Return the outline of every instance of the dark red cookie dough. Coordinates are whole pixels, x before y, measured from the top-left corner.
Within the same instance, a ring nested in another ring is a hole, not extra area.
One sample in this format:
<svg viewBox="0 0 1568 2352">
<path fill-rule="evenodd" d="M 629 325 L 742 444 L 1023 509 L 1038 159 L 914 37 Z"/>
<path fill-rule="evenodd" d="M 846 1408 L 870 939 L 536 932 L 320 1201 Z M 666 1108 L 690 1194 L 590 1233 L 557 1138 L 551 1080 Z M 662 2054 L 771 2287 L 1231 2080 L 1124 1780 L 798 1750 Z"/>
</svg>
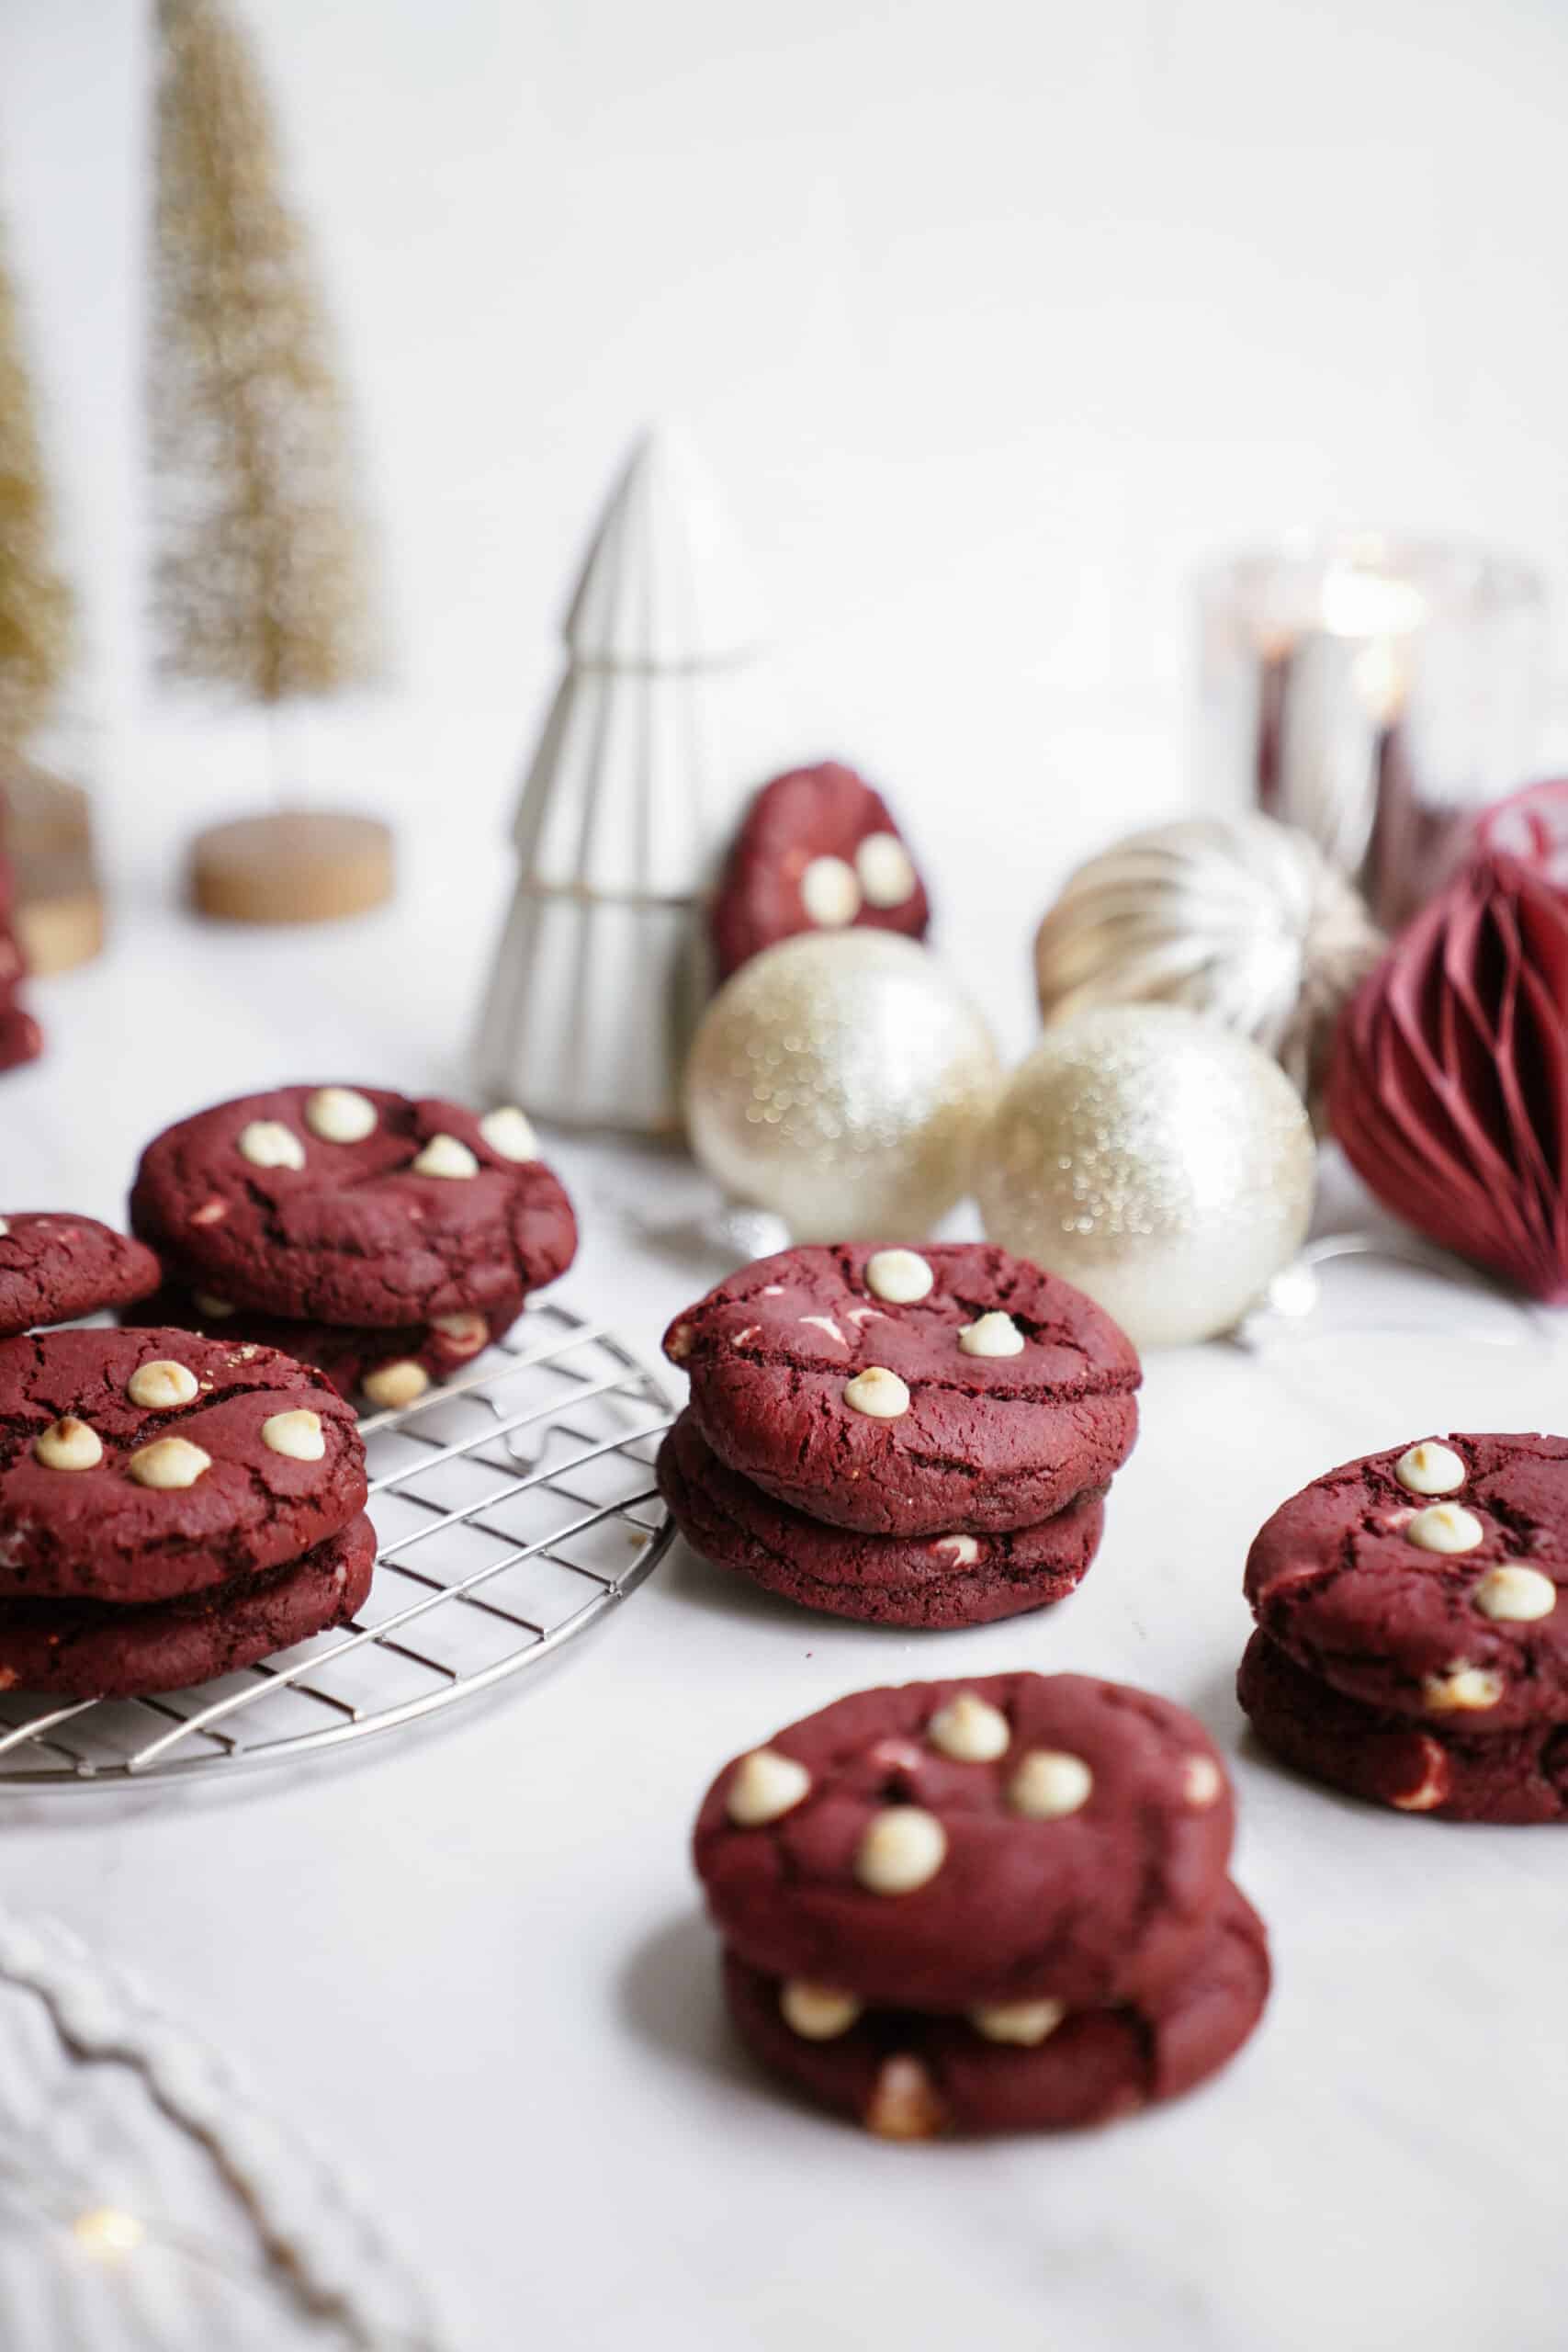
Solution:
<svg viewBox="0 0 1568 2352">
<path fill-rule="evenodd" d="M 827 763 L 781 775 L 756 795 L 729 852 L 711 911 L 710 928 L 718 976 L 725 978 L 752 956 L 789 937 L 818 928 L 874 927 L 921 940 L 930 923 L 926 890 L 884 799 L 846 765 Z"/>
<path fill-rule="evenodd" d="M 938 2011 L 1051 1996 L 1078 2006 L 1155 1995 L 1192 1963 L 1224 1883 L 1234 1826 L 1230 1788 L 1213 1744 L 1193 1716 L 1153 1694 L 1081 1676 L 1015 1674 L 876 1689 L 840 1700 L 725 1767 L 705 1799 L 695 1829 L 694 1860 L 724 1939 L 764 1973 L 849 1988 L 871 2003 Z M 893 1892 L 887 1864 L 908 1860 Z"/>
<path fill-rule="evenodd" d="M 691 1411 L 714 1452 L 752 1483 L 814 1518 L 879 1535 L 982 1533 L 1033 1526 L 1111 1477 L 1134 1443 L 1140 1363 L 1129 1340 L 1083 1293 L 991 1244 L 925 1245 L 908 1254 L 894 1244 L 803 1247 L 758 1261 L 728 1278 L 675 1320 L 664 1337 L 665 1353 L 691 1375 Z M 904 1305 L 874 1295 L 875 1261 L 895 1250 L 922 1259 L 935 1279 L 928 1296 Z M 849 1382 L 871 1367 L 883 1367 L 908 1387 L 908 1408 L 897 1418 L 870 1418 L 845 1399 Z M 1024 1343 L 1013 1355 L 968 1354 L 959 1334 L 988 1313 L 1009 1317 Z"/>
<path fill-rule="evenodd" d="M 362 1516 L 293 1563 L 191 1596 L 142 1606 L 46 1600 L 0 1602 L 0 1688 L 71 1697 L 134 1697 L 184 1689 L 247 1666 L 351 1619 L 369 1594 L 377 1542 L 369 1519 Z"/>
<path fill-rule="evenodd" d="M 430 1384 L 448 1380 L 476 1360 L 495 1337 L 503 1336 L 523 1308 L 521 1293 L 488 1315 L 470 1311 L 441 1318 L 440 1324 L 376 1330 L 270 1317 L 242 1308 L 222 1312 L 223 1302 L 203 1295 L 201 1302 L 183 1290 L 165 1288 L 120 1317 L 130 1326 L 156 1325 L 195 1331 L 232 1344 L 250 1341 L 278 1351 L 322 1373 L 344 1397 L 364 1396 L 366 1381 L 404 1365 L 417 1367 Z M 403 1400 L 367 1396 L 367 1405 Z"/>
<path fill-rule="evenodd" d="M 161 1279 L 157 1258 L 143 1245 L 89 1217 L 62 1213 L 24 1212 L 0 1216 L 0 1338 L 12 1336 L 38 1325 L 59 1324 L 147 1297 Z"/>
<path fill-rule="evenodd" d="M 1448 1450 L 1462 1466 L 1462 1481 L 1440 1493 L 1410 1490 L 1396 1467 L 1413 1449 L 1399 1447 L 1342 1466 L 1319 1478 L 1276 1511 L 1254 1541 L 1245 1587 L 1260 1628 L 1315 1677 L 1367 1703 L 1464 1734 L 1488 1734 L 1547 1719 L 1568 1719 L 1568 1439 L 1526 1434 L 1458 1435 L 1416 1443 Z M 1454 1552 L 1425 1548 L 1411 1537 L 1417 1512 L 1457 1506 L 1483 1538 L 1473 1548 Z"/>
<path fill-rule="evenodd" d="M 1568 1725 L 1546 1722 L 1480 1736 L 1415 1724 L 1409 1717 L 1374 1709 L 1348 1697 L 1310 1674 L 1258 1632 L 1245 1651 L 1237 1683 L 1238 1699 L 1260 1740 L 1288 1765 L 1315 1781 L 1377 1804 L 1451 1820 L 1504 1825 L 1541 1824 L 1568 1820 Z"/>
<path fill-rule="evenodd" d="M 724 1956 L 724 1982 L 728 2007 L 743 2041 L 761 2064 L 818 2103 L 887 2138 L 909 2139 L 1073 2128 L 1101 2123 L 1187 2092 L 1222 2067 L 1251 2035 L 1266 2004 L 1269 1984 L 1269 1948 L 1262 1922 L 1234 1885 L 1227 1884 L 1189 1969 L 1161 1995 L 1135 2006 L 1071 2008 L 1057 2021 L 1016 2019 L 1013 2030 L 1047 2030 L 1037 2042 L 992 2038 L 966 2018 L 870 2007 L 841 2032 L 821 2038 L 795 2031 L 780 2007 L 784 1986 L 730 1951 Z"/>
<path fill-rule="evenodd" d="M 0 1598 L 46 1595 L 145 1604 L 288 1562 L 339 1531 L 363 1509 L 367 1495 L 364 1452 L 352 1410 L 323 1378 L 273 1351 L 207 1340 L 183 1331 L 83 1329 L 38 1334 L 0 1342 Z M 129 1467 L 138 1450 L 174 1437 L 207 1453 L 210 1464 L 186 1487 L 162 1488 L 141 1483 Z M 200 1384 L 192 1401 L 159 1409 L 133 1402 L 128 1385 L 141 1368 L 155 1362 L 177 1363 Z M 85 1424 L 101 1445 L 101 1460 L 87 1467 L 49 1467 L 37 1452 L 39 1441 L 62 1417 Z M 277 1450 L 262 1433 L 272 1417 L 302 1410 L 319 1417 L 323 1453 L 320 1461 L 302 1460 Z"/>
<path fill-rule="evenodd" d="M 37 1059 L 42 1049 L 42 1034 L 36 1018 L 12 1003 L 0 1005 L 0 1073 L 19 1067 Z"/>
<path fill-rule="evenodd" d="M 661 1492 L 681 1532 L 704 1557 L 801 1605 L 863 1622 L 907 1627 L 950 1628 L 992 1622 L 1055 1602 L 1075 1588 L 1094 1558 L 1103 1527 L 1104 1490 L 1091 1490 L 1035 1528 L 988 1536 L 883 1537 L 827 1526 L 763 1493 L 717 1460 L 688 1411 L 680 1417 L 660 1448 L 657 1470 Z"/>
<path fill-rule="evenodd" d="M 228 1102 L 166 1129 L 144 1152 L 131 1197 L 131 1226 L 165 1258 L 183 1283 L 262 1313 L 354 1327 L 397 1328 L 463 1312 L 494 1313 L 564 1272 L 576 1250 L 576 1225 L 567 1194 L 541 1159 L 513 1158 L 487 1141 L 480 1117 L 445 1100 L 412 1100 L 374 1088 L 316 1088 L 299 1085 Z M 371 1132 L 354 1141 L 332 1141 L 318 1131 L 323 1095 L 362 1103 L 375 1119 Z M 434 1146 L 434 1160 L 452 1173 L 423 1172 L 413 1165 Z M 256 1164 L 278 1153 L 283 1164 Z"/>
</svg>

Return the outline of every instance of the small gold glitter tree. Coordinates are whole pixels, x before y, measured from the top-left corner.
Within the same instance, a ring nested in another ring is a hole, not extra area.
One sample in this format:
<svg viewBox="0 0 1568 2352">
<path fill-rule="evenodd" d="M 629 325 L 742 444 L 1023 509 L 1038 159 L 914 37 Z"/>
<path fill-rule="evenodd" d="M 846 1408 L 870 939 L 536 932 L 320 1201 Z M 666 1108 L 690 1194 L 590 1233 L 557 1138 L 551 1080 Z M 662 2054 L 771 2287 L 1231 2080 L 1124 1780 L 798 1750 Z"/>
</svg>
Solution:
<svg viewBox="0 0 1568 2352">
<path fill-rule="evenodd" d="M 229 687 L 263 705 L 361 684 L 371 673 L 366 566 L 353 486 L 345 401 L 332 368 L 328 333 L 300 228 L 281 197 L 273 119 L 248 42 L 216 0 L 158 0 L 164 65 L 158 97 L 154 316 L 149 386 L 154 489 L 154 615 L 163 672 L 192 682 Z"/>
<path fill-rule="evenodd" d="M 157 0 L 163 65 L 158 93 L 153 323 L 147 386 L 153 489 L 152 617 L 159 669 L 168 678 L 227 691 L 264 711 L 368 683 L 375 673 L 367 559 L 354 477 L 347 405 L 333 368 L 329 331 L 300 225 L 280 194 L 278 149 L 270 108 L 248 40 L 219 0 Z M 253 920 L 297 919 L 372 904 L 390 888 L 389 837 L 368 821 L 297 813 L 216 830 L 197 842 L 193 870 L 197 899 L 209 911 Z"/>
<path fill-rule="evenodd" d="M 51 504 L 45 481 L 31 386 L 24 366 L 15 294 L 0 248 L 0 746 L 16 752 L 49 714 L 62 684 L 73 648 L 73 599 L 53 557 Z"/>
</svg>

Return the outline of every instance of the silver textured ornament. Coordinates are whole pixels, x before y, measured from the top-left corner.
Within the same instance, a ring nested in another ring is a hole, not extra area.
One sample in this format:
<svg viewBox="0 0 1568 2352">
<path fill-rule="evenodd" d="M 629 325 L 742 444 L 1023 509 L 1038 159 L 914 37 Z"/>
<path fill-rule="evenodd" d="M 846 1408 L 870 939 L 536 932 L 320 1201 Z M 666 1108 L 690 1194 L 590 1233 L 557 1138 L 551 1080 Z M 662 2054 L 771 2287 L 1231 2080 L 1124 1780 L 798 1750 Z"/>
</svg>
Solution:
<svg viewBox="0 0 1568 2352">
<path fill-rule="evenodd" d="M 1009 1081 L 976 1159 L 976 1185 L 987 1236 L 1083 1288 L 1143 1347 L 1199 1340 L 1233 1329 L 1302 1245 L 1311 1213 L 1316 1155 L 1302 1101 L 1276 1064 L 1247 1040 L 1179 1008 L 1155 1005 L 1096 1010 L 1053 1028 Z"/>
<path fill-rule="evenodd" d="M 1048 1023 L 1103 1004 L 1156 1001 L 1181 1003 L 1251 1037 L 1279 1061 L 1309 1102 L 1321 1080 L 1334 1023 L 1348 996 L 1382 953 L 1384 944 L 1360 897 L 1305 833 L 1258 813 L 1228 819 L 1183 820 L 1133 833 L 1077 870 L 1043 922 L 1034 944 L 1041 1012 Z"/>
<path fill-rule="evenodd" d="M 796 1240 L 920 1238 L 969 1189 L 976 1143 L 995 1104 L 1000 1073 L 990 1035 L 976 1011 L 924 948 L 901 937 L 868 930 L 795 937 L 749 961 L 715 997 L 699 1028 L 685 1074 L 686 1112 L 693 1152 L 734 1198 L 777 1212 Z"/>
</svg>

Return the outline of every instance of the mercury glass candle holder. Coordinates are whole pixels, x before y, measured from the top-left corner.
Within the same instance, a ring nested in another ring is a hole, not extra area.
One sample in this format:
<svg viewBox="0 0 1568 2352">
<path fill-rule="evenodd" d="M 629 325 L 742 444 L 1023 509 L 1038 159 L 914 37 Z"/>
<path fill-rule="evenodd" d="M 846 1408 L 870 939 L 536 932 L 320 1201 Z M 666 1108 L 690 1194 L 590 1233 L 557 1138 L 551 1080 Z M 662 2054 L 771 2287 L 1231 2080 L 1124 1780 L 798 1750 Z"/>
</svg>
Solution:
<svg viewBox="0 0 1568 2352">
<path fill-rule="evenodd" d="M 1305 831 L 1359 883 L 1379 922 L 1393 928 L 1418 908 L 1452 867 L 1477 810 L 1526 779 L 1537 756 L 1545 697 L 1546 597 L 1540 578 L 1524 562 L 1485 548 L 1367 535 L 1327 540 L 1299 535 L 1216 566 L 1200 582 L 1201 675 L 1198 753 L 1201 797 L 1232 808 L 1249 804 Z"/>
</svg>

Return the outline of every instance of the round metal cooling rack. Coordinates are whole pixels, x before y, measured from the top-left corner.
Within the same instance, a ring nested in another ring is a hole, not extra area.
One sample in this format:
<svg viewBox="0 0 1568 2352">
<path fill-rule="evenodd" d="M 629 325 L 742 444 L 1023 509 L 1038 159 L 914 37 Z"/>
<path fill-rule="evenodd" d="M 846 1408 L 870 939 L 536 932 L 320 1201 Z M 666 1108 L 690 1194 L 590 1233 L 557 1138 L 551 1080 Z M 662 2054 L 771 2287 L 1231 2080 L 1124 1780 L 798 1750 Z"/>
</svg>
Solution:
<svg viewBox="0 0 1568 2352">
<path fill-rule="evenodd" d="M 672 1540 L 652 1473 L 654 1452 L 673 1414 L 658 1379 L 607 1329 L 541 1299 L 458 1380 L 433 1389 L 412 1406 L 362 1419 L 378 1552 L 374 1588 L 358 1619 L 241 1673 L 164 1697 L 130 1701 L 0 1700 L 0 1786 L 102 1787 L 285 1760 L 424 1717 L 536 1664 L 594 1624 L 647 1577 Z"/>
</svg>

